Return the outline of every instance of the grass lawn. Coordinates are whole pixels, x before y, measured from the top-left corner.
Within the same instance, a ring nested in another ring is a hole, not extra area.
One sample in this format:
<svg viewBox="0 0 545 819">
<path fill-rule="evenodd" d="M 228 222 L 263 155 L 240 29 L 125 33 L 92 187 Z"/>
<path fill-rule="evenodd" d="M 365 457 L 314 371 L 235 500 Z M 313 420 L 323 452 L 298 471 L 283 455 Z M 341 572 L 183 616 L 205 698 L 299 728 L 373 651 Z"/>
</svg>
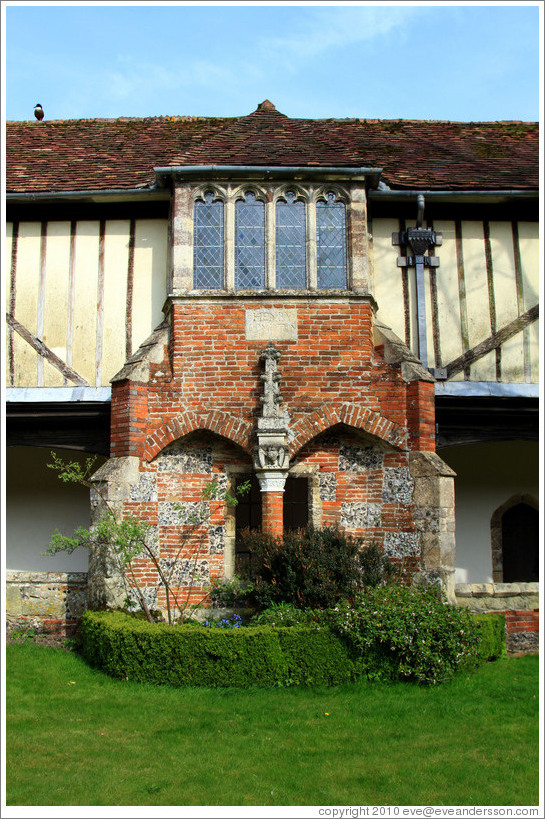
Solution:
<svg viewBox="0 0 545 819">
<path fill-rule="evenodd" d="M 7 645 L 7 805 L 157 806 L 478 805 L 538 805 L 538 657 L 503 659 L 457 677 L 453 682 L 430 690 L 406 684 L 391 685 L 364 682 L 335 688 L 251 690 L 155 687 L 116 681 L 88 667 L 76 654 L 29 643 Z"/>
</svg>

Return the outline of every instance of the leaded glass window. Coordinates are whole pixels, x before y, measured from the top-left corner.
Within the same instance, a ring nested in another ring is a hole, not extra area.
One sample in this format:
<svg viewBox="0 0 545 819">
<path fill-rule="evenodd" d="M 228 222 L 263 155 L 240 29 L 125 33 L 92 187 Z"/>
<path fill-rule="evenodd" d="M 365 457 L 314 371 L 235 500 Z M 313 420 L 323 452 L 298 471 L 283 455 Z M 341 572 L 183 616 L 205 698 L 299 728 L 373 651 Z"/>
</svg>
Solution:
<svg viewBox="0 0 545 819">
<path fill-rule="evenodd" d="M 265 288 L 265 207 L 264 203 L 256 199 L 255 194 L 248 192 L 243 200 L 238 200 L 235 205 L 235 290 L 259 290 Z"/>
<path fill-rule="evenodd" d="M 224 206 L 221 200 L 214 201 L 213 193 L 209 192 L 205 194 L 204 201 L 196 201 L 194 212 L 194 287 L 198 289 L 223 289 L 224 275 Z"/>
<path fill-rule="evenodd" d="M 346 220 L 344 203 L 336 201 L 335 195 L 330 191 L 326 197 L 326 201 L 319 201 L 316 205 L 317 247 L 317 279 L 318 289 L 343 288 L 347 287 L 346 264 Z"/>
<path fill-rule="evenodd" d="M 305 204 L 301 201 L 295 201 L 295 194 L 289 191 L 286 195 L 286 201 L 278 200 L 276 207 L 276 288 L 306 288 L 306 253 Z"/>
</svg>

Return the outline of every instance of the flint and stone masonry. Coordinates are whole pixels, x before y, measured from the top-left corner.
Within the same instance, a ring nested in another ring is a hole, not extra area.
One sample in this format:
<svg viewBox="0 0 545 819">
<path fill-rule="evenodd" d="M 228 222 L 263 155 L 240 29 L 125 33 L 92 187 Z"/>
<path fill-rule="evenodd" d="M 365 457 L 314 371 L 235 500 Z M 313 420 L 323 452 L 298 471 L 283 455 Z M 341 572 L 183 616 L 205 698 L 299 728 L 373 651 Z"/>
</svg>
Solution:
<svg viewBox="0 0 545 819">
<path fill-rule="evenodd" d="M 181 548 L 178 594 L 193 603 L 203 601 L 209 580 L 234 573 L 236 534 L 233 510 L 203 499 L 203 488 L 213 479 L 232 490 L 239 475 L 256 475 L 261 491 L 262 530 L 282 535 L 285 485 L 289 476 L 308 479 L 308 520 L 316 525 L 339 525 L 369 544 L 375 543 L 401 565 L 406 576 L 442 584 L 450 600 L 454 600 L 454 474 L 435 453 L 434 379 L 391 330 L 375 322 L 376 303 L 368 290 L 367 241 L 364 191 L 352 191 L 349 278 L 352 289 L 300 295 L 277 293 L 192 292 L 191 224 L 193 195 L 188 185 L 179 185 L 173 195 L 171 293 L 165 306 L 165 320 L 112 380 L 111 459 L 93 476 L 98 488 L 120 514 L 132 514 L 152 524 L 159 559 L 167 565 Z M 127 594 L 126 584 L 107 557 L 93 560 L 89 568 L 90 605 L 120 604 Z M 165 604 L 154 567 L 144 559 L 135 569 L 140 582 L 149 588 L 149 603 L 162 610 Z M 191 531 L 190 521 L 196 512 L 203 524 Z M 198 574 L 191 581 L 186 567 L 196 565 Z M 227 216 L 226 247 L 230 236 Z"/>
</svg>

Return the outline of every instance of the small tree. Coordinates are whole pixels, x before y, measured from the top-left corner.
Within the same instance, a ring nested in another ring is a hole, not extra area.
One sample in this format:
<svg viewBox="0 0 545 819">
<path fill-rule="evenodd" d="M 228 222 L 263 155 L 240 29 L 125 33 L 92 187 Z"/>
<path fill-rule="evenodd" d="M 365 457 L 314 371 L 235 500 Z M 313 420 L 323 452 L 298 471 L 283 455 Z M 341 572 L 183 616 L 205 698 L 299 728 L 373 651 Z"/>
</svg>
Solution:
<svg viewBox="0 0 545 819">
<path fill-rule="evenodd" d="M 152 536 L 152 527 L 149 522 L 140 520 L 134 516 L 118 517 L 110 503 L 92 481 L 96 457 L 87 458 L 84 465 L 74 461 L 64 461 L 52 452 L 52 462 L 47 466 L 56 471 L 60 480 L 65 483 L 73 483 L 95 491 L 102 502 L 104 511 L 98 522 L 89 528 L 77 527 L 72 536 L 63 535 L 57 529 L 52 535 L 49 546 L 45 553 L 51 555 L 62 551 L 70 553 L 81 547 L 95 553 L 102 553 L 105 547 L 129 590 L 134 593 L 149 622 L 155 621 L 147 603 L 144 590 L 136 575 L 134 561 L 138 558 L 148 558 L 158 572 L 157 586 L 164 586 L 168 621 L 172 625 L 176 610 L 183 619 L 190 598 L 187 593 L 185 603 L 179 601 L 177 589 L 173 584 L 182 551 L 191 537 L 205 521 L 204 504 L 196 504 L 195 509 L 186 519 L 188 526 L 180 536 L 180 545 L 167 570 L 162 566 Z M 249 482 L 239 485 L 234 496 L 227 490 L 221 490 L 216 480 L 212 480 L 203 488 L 202 501 L 216 503 L 216 509 L 222 505 L 237 506 L 238 497 L 249 490 Z M 189 590 L 193 586 L 199 554 L 197 550 L 190 573 Z"/>
</svg>

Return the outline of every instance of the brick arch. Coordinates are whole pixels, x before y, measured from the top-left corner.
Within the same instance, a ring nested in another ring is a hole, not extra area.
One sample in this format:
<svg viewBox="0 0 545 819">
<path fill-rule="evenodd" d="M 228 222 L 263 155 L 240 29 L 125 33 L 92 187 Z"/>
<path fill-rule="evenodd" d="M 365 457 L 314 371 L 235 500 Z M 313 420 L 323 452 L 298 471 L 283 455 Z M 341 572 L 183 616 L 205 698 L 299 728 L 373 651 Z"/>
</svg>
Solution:
<svg viewBox="0 0 545 819">
<path fill-rule="evenodd" d="M 246 453 L 251 454 L 251 443 L 253 432 L 253 428 L 251 424 L 229 413 L 215 410 L 207 413 L 199 413 L 188 411 L 177 416 L 158 428 L 148 437 L 144 453 L 145 460 L 150 461 L 162 450 L 172 442 L 197 430 L 207 430 L 225 438 L 241 447 Z"/>
<path fill-rule="evenodd" d="M 327 404 L 300 419 L 291 427 L 294 435 L 290 450 L 291 458 L 309 441 L 326 430 L 340 423 L 363 431 L 391 445 L 397 449 L 405 448 L 407 441 L 407 431 L 399 425 L 385 418 L 378 413 L 368 408 L 349 403 L 339 405 Z"/>
</svg>

